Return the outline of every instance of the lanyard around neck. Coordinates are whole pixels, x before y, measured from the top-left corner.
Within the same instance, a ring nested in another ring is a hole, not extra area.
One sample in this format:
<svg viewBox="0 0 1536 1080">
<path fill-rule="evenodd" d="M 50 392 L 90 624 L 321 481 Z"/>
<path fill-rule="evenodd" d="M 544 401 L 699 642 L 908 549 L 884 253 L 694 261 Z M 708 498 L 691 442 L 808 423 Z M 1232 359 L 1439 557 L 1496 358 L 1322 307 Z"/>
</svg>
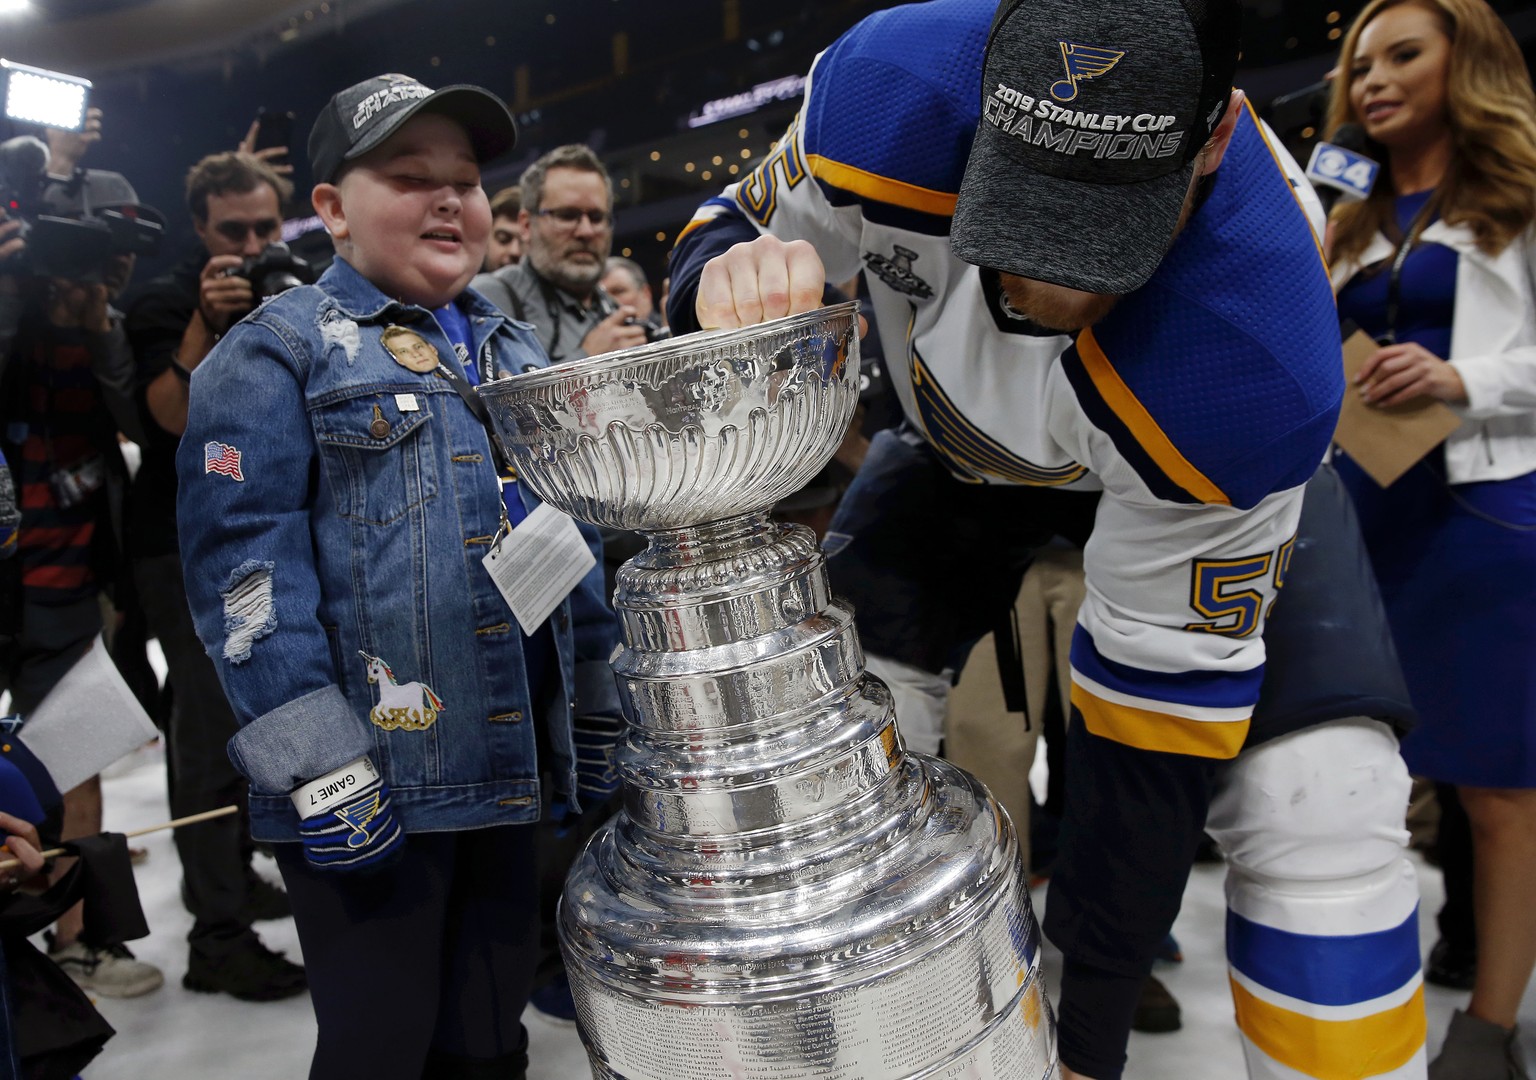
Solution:
<svg viewBox="0 0 1536 1080">
<path fill-rule="evenodd" d="M 564 303 L 557 293 L 557 287 L 534 270 L 533 276 L 545 304 L 547 315 L 553 328 L 550 342 L 546 350 L 552 362 L 559 362 L 559 348 L 564 317 Z M 608 317 L 619 309 L 600 286 L 594 289 L 592 303 L 597 312 L 599 321 Z"/>
<path fill-rule="evenodd" d="M 494 462 L 498 475 L 515 477 L 516 472 L 490 416 L 489 411 L 474 387 L 459 373 L 440 361 L 435 373 L 449 383 L 484 428 L 489 438 Z"/>
<path fill-rule="evenodd" d="M 1406 260 L 1427 222 L 1434 200 L 1432 195 L 1415 215 L 1398 246 L 1390 267 L 1388 280 L 1386 310 L 1386 332 L 1383 344 L 1396 344 L 1401 302 L 1401 279 Z"/>
</svg>

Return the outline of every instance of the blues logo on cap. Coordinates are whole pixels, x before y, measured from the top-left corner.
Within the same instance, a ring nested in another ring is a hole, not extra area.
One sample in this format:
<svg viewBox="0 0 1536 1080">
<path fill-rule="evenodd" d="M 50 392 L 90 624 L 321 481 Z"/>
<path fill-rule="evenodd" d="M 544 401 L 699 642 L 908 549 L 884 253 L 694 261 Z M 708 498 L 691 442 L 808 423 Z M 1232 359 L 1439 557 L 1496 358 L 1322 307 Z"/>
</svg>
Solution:
<svg viewBox="0 0 1536 1080">
<path fill-rule="evenodd" d="M 1125 293 L 1142 285 L 1155 269 L 1171 239 L 1192 180 L 1195 158 L 1225 111 L 1237 59 L 1237 0 L 1111 0 L 1087 5 L 1074 0 L 1005 0 L 995 17 L 984 60 L 981 116 L 951 228 L 955 254 L 978 265 L 1090 292 Z"/>
<path fill-rule="evenodd" d="M 1125 55 L 1123 51 L 1065 42 L 1061 42 L 1061 52 L 1066 74 L 1064 79 L 1051 85 L 1050 95 L 1059 102 L 1071 102 L 1077 98 L 1079 80 L 1093 79 L 1110 71 Z"/>
</svg>

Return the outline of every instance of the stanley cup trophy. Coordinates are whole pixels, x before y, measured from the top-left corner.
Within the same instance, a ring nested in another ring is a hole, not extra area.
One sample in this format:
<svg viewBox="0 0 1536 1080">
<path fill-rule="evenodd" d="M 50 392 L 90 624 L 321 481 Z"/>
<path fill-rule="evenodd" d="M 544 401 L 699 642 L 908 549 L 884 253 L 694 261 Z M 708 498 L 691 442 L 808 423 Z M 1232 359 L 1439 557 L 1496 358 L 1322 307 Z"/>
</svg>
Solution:
<svg viewBox="0 0 1536 1080">
<path fill-rule="evenodd" d="M 1055 1075 L 1054 1021 L 1043 989 L 1037 933 L 1011 821 L 977 780 L 943 761 L 905 753 L 887 687 L 866 673 L 851 610 L 830 596 L 822 553 L 809 529 L 770 522 L 772 504 L 809 481 L 830 458 L 855 410 L 859 380 L 856 304 L 844 304 L 739 330 L 706 332 L 489 383 L 481 390 L 521 478 L 544 500 L 581 520 L 645 533 L 649 546 L 620 569 L 614 601 L 627 643 L 613 662 L 630 730 L 618 753 L 624 807 L 587 846 L 567 879 L 559 926 L 583 1038 L 597 1080 L 1040 1080 Z"/>
</svg>

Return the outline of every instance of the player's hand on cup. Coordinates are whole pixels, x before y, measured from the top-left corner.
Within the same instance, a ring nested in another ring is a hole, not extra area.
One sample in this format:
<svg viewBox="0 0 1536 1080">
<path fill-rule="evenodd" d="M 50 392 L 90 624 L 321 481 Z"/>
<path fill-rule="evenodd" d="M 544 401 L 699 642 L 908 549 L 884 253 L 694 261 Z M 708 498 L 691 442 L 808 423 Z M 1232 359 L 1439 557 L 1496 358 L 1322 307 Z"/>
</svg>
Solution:
<svg viewBox="0 0 1536 1080">
<path fill-rule="evenodd" d="M 647 339 L 644 325 L 638 321 L 636 309 L 630 306 L 623 306 L 591 329 L 582 340 L 582 348 L 590 357 L 618 350 L 644 345 Z"/>
<path fill-rule="evenodd" d="M 222 334 L 255 306 L 255 295 L 251 282 L 235 273 L 244 261 L 237 255 L 219 255 L 211 257 L 200 274 L 199 295 L 199 307 L 204 323 L 215 333 Z"/>
<path fill-rule="evenodd" d="M 739 243 L 707 263 L 702 273 L 695 304 L 699 325 L 706 329 L 743 327 L 821 307 L 826 277 L 822 262 L 812 245 L 803 240 L 785 241 L 767 234 L 749 242 Z"/>
</svg>

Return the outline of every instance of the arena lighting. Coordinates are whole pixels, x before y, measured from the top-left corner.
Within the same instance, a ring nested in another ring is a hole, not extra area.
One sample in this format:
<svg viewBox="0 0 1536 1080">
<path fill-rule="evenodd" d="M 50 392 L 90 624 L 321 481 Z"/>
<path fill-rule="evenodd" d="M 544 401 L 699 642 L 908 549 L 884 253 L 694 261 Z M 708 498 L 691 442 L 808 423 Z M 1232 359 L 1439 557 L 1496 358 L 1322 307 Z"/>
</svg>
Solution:
<svg viewBox="0 0 1536 1080">
<path fill-rule="evenodd" d="M 33 9 L 29 0 L 0 0 L 0 17 L 11 15 L 18 15 L 28 13 Z"/>
<path fill-rule="evenodd" d="M 0 58 L 0 77 L 4 84 L 5 114 L 8 119 L 64 130 L 82 130 L 85 124 L 87 95 L 92 83 L 88 80 L 65 74 L 34 68 Z"/>
<path fill-rule="evenodd" d="M 806 81 L 804 75 L 793 75 L 758 84 L 748 91 L 705 103 L 700 110 L 690 115 L 687 121 L 688 128 L 696 128 L 720 121 L 737 118 L 756 111 L 768 105 L 800 97 L 803 93 Z"/>
</svg>

